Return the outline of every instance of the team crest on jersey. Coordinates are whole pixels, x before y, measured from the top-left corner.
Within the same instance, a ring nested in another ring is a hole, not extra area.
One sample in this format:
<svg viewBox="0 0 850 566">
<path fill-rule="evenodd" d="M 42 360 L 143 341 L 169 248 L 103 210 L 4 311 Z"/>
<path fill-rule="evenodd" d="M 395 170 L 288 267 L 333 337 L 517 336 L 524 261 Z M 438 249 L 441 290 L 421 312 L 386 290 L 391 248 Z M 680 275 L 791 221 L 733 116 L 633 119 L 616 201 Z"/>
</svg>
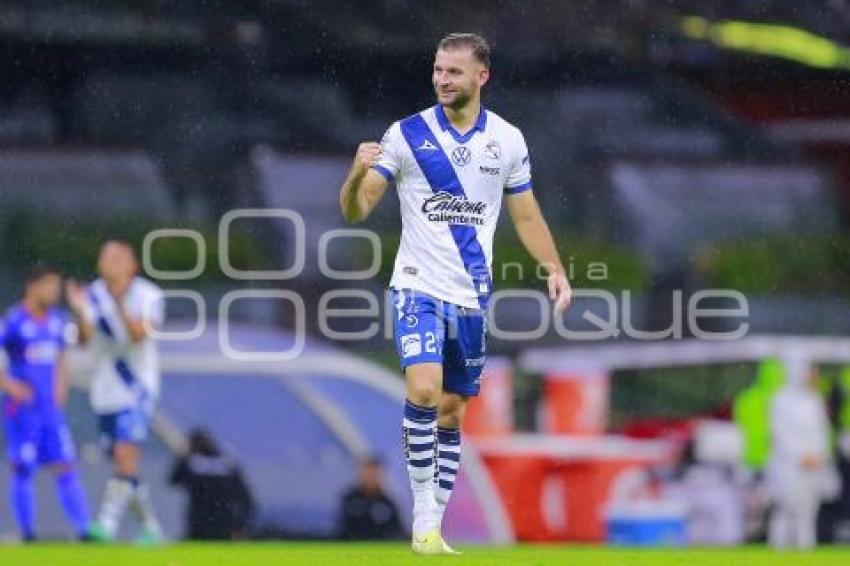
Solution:
<svg viewBox="0 0 850 566">
<path fill-rule="evenodd" d="M 404 320 L 407 325 L 407 326 L 412 328 L 418 325 L 419 320 L 417 316 L 413 314 L 409 314 L 404 317 Z"/>
<path fill-rule="evenodd" d="M 488 158 L 496 160 L 500 159 L 501 155 L 501 148 L 499 142 L 495 140 L 491 140 L 487 142 L 484 148 L 484 155 Z"/>
<path fill-rule="evenodd" d="M 451 156 L 454 163 L 459 166 L 465 166 L 470 162 L 472 157 L 471 152 L 467 147 L 463 146 L 459 146 L 453 150 Z"/>
</svg>

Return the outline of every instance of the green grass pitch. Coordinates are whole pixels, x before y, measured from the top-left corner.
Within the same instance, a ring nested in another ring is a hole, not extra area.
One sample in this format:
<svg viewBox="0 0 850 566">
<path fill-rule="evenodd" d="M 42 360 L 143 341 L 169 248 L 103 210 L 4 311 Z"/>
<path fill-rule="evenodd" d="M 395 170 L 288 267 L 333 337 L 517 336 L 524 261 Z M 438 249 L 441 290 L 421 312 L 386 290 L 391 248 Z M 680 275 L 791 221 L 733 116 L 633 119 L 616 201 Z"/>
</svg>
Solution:
<svg viewBox="0 0 850 566">
<path fill-rule="evenodd" d="M 480 565 L 534 566 L 539 565 L 666 565 L 778 566 L 783 564 L 804 565 L 850 565 L 850 547 L 821 548 L 811 552 L 782 551 L 778 552 L 762 547 L 748 547 L 733 549 L 628 549 L 570 545 L 521 545 L 510 547 L 459 547 L 463 556 L 415 556 L 404 544 L 293 543 L 176 544 L 152 549 L 143 549 L 126 546 L 101 546 L 46 543 L 27 546 L 0 546 L 0 564 L 20 566 L 148 566 L 256 566 L 279 565 L 328 566 Z"/>
</svg>

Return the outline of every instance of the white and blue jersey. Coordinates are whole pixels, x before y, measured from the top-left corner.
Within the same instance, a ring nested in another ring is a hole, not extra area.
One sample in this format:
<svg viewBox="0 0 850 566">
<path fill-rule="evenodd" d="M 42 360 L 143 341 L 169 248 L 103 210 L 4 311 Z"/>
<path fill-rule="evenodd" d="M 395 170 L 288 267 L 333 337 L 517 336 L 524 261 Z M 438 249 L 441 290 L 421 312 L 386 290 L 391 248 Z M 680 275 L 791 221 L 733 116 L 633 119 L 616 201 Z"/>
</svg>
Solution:
<svg viewBox="0 0 850 566">
<path fill-rule="evenodd" d="M 110 452 L 115 442 L 141 443 L 146 439 L 150 418 L 160 392 L 160 372 L 158 351 L 154 340 L 148 337 L 137 343 L 133 342 L 118 311 L 118 306 L 102 280 L 98 279 L 88 287 L 85 317 L 94 330 L 91 345 L 94 355 L 94 364 L 90 395 L 93 410 L 98 416 L 102 446 Z M 163 293 L 156 285 L 137 275 L 122 299 L 125 312 L 134 319 L 145 320 L 155 329 L 162 324 L 165 315 Z"/>
<path fill-rule="evenodd" d="M 482 107 L 474 127 L 464 135 L 459 134 L 450 123 L 442 107 L 438 105 L 394 123 L 383 137 L 381 157 L 374 168 L 396 184 L 401 209 L 402 225 L 401 241 L 390 285 L 393 289 L 414 289 L 449 303 L 471 308 L 485 308 L 492 289 L 491 267 L 493 238 L 504 194 L 512 194 L 531 189 L 530 162 L 524 138 L 518 129 L 497 115 Z"/>
<path fill-rule="evenodd" d="M 32 390 L 33 398 L 25 402 L 17 402 L 7 395 L 3 400 L 3 409 L 8 457 L 15 464 L 26 465 L 68 462 L 74 459 L 74 446 L 62 412 L 56 401 L 57 370 L 60 357 L 66 346 L 65 331 L 68 321 L 66 316 L 57 309 L 51 307 L 43 317 L 34 317 L 22 304 L 9 309 L 0 324 L 0 342 L 7 361 L 5 371 L 8 377 L 26 384 Z"/>
<path fill-rule="evenodd" d="M 160 386 L 159 356 L 155 341 L 149 337 L 136 344 L 131 340 L 127 329 L 120 316 L 115 300 L 109 292 L 104 281 L 99 279 L 89 285 L 87 292 L 87 303 L 84 316 L 95 331 L 90 344 L 93 352 L 93 373 L 90 394 L 93 410 L 99 414 L 114 413 L 139 406 L 142 397 L 150 404 L 158 398 Z M 129 316 L 139 320 L 146 319 L 151 327 L 156 328 L 162 324 L 164 317 L 164 301 L 162 291 L 155 285 L 142 277 L 136 276 L 122 299 L 124 309 Z"/>
<path fill-rule="evenodd" d="M 381 158 L 373 168 L 396 184 L 402 215 L 402 235 L 390 285 L 393 290 L 396 345 L 402 368 L 419 363 L 435 362 L 443 364 L 443 390 L 468 396 L 478 394 L 485 357 L 486 329 L 486 310 L 492 289 L 492 247 L 503 196 L 531 190 L 531 180 L 528 150 L 521 132 L 502 118 L 482 107 L 473 128 L 461 136 L 450 123 L 442 106 L 438 105 L 394 123 L 383 137 Z"/>
</svg>

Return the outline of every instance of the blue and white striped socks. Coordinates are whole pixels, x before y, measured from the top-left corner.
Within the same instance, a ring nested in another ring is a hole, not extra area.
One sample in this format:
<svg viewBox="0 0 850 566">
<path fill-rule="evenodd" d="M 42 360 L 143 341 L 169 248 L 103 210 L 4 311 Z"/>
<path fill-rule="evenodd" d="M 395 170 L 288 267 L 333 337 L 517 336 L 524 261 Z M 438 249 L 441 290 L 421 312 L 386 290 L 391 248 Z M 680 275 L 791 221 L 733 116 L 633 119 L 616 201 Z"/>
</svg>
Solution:
<svg viewBox="0 0 850 566">
<path fill-rule="evenodd" d="M 415 536 L 437 527 L 438 523 L 438 512 L 434 494 L 434 483 L 436 442 L 435 433 L 438 408 L 419 406 L 406 399 L 402 427 L 407 465 L 414 502 L 413 517 L 413 532 Z"/>
<path fill-rule="evenodd" d="M 435 499 L 438 506 L 440 521 L 453 490 L 460 464 L 461 442 L 460 429 L 437 427 L 437 445 L 438 449 L 437 462 L 437 473 L 435 477 Z"/>
</svg>

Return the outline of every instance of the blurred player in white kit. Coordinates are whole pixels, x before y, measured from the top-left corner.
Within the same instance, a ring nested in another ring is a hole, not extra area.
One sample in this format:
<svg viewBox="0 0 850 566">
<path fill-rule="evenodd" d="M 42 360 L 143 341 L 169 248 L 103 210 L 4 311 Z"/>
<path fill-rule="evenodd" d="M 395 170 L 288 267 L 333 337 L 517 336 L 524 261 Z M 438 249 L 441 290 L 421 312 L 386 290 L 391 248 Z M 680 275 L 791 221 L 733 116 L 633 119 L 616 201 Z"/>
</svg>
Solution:
<svg viewBox="0 0 850 566">
<path fill-rule="evenodd" d="M 838 494 L 838 476 L 831 459 L 829 422 L 824 401 L 813 385 L 817 374 L 802 365 L 792 363 L 788 373 L 788 382 L 775 396 L 771 405 L 770 422 L 772 450 L 767 469 L 767 483 L 774 506 L 771 516 L 768 535 L 770 544 L 775 547 L 812 548 L 816 543 L 816 529 L 817 515 L 821 502 Z"/>
<path fill-rule="evenodd" d="M 157 544 L 163 540 L 162 530 L 153 508 L 148 490 L 140 477 L 140 463 L 142 448 L 160 389 L 160 375 L 158 351 L 150 332 L 162 323 L 164 316 L 163 292 L 154 284 L 138 275 L 138 262 L 130 244 L 121 240 L 109 240 L 101 246 L 98 261 L 99 278 L 84 288 L 70 280 L 67 286 L 67 298 L 79 327 L 80 342 L 91 347 L 94 357 L 93 372 L 90 395 L 92 407 L 97 416 L 102 446 L 113 460 L 113 475 L 107 482 L 102 504 L 90 534 L 98 540 L 113 541 L 128 506 L 142 523 L 142 529 L 135 542 L 145 545 Z"/>
</svg>

